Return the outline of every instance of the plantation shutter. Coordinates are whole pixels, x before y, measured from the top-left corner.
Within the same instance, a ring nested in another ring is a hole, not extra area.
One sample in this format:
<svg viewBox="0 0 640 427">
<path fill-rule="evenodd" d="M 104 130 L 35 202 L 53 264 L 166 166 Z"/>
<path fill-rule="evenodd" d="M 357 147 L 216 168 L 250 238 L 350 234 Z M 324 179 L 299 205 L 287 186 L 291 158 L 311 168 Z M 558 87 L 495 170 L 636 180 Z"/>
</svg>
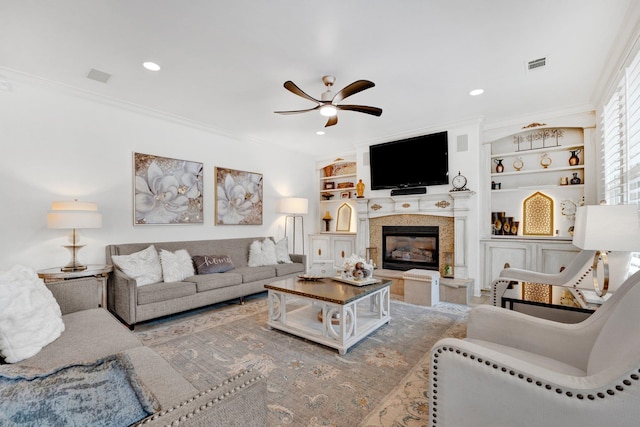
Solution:
<svg viewBox="0 0 640 427">
<path fill-rule="evenodd" d="M 623 204 L 634 204 L 640 207 L 640 51 L 627 67 L 622 78 L 608 103 L 603 107 L 602 126 L 603 130 L 602 159 L 604 198 L 609 205 Z M 632 273 L 640 269 L 640 253 L 635 253 L 632 262 L 631 269 Z"/>
</svg>

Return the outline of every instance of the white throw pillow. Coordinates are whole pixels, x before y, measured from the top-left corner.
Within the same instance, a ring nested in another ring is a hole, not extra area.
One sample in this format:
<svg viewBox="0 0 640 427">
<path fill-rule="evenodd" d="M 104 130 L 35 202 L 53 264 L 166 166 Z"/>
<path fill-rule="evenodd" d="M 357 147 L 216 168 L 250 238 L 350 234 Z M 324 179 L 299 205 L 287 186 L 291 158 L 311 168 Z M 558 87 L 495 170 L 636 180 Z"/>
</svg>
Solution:
<svg viewBox="0 0 640 427">
<path fill-rule="evenodd" d="M 278 263 L 293 263 L 289 255 L 288 246 L 288 239 L 285 237 L 280 240 L 275 244 L 276 256 Z"/>
<path fill-rule="evenodd" d="M 162 269 L 159 256 L 154 246 L 152 245 L 141 251 L 127 255 L 116 255 L 111 257 L 114 264 L 128 276 L 135 279 L 137 286 L 141 286 L 154 283 L 161 282 L 163 277 L 162 273 Z"/>
<path fill-rule="evenodd" d="M 18 265 L 7 271 L 0 272 L 0 353 L 7 363 L 15 363 L 33 356 L 38 353 L 41 349 L 58 338 L 65 329 L 60 308 L 51 292 L 33 269 Z"/>
<path fill-rule="evenodd" d="M 162 249 L 160 252 L 160 256 L 164 282 L 177 282 L 194 275 L 195 273 L 192 259 L 187 250 L 183 249 L 172 252 Z"/>
<path fill-rule="evenodd" d="M 277 264 L 277 261 L 275 244 L 272 240 L 267 238 L 262 241 L 256 240 L 250 245 L 250 249 L 248 265 L 251 267 L 273 265 Z"/>
</svg>

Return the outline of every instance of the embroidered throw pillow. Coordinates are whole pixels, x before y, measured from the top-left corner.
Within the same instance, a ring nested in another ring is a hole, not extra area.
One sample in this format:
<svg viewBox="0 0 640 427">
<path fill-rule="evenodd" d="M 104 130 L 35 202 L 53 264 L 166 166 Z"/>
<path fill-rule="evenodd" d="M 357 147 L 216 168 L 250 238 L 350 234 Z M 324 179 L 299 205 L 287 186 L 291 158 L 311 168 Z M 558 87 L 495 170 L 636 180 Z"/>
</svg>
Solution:
<svg viewBox="0 0 640 427">
<path fill-rule="evenodd" d="M 41 349 L 58 338 L 65 328 L 60 308 L 52 293 L 38 276 L 36 272 L 26 267 L 18 265 L 7 271 L 0 272 L 0 333 L 0 357 L 9 363 L 15 363 L 33 356 L 38 353 Z"/>
<path fill-rule="evenodd" d="M 158 254 L 154 246 L 152 245 L 141 251 L 127 255 L 117 255 L 111 257 L 114 264 L 128 276 L 135 279 L 138 287 L 154 283 L 161 282 L 163 278 L 162 272 L 162 268 Z"/>
<path fill-rule="evenodd" d="M 285 237 L 280 240 L 275 244 L 276 252 L 276 258 L 278 263 L 292 263 L 292 260 L 290 258 L 288 248 L 288 239 Z"/>
<path fill-rule="evenodd" d="M 274 265 L 278 263 L 276 256 L 275 243 L 271 239 L 267 238 L 262 241 L 256 240 L 250 245 L 250 251 L 249 255 L 248 266 L 252 267 L 261 266 Z"/>
<path fill-rule="evenodd" d="M 235 267 L 231 259 L 228 255 L 207 255 L 203 256 L 194 256 L 193 261 L 198 275 L 203 274 L 222 273 L 234 269 Z"/>
<path fill-rule="evenodd" d="M 187 250 L 183 249 L 172 252 L 162 249 L 160 252 L 160 258 L 162 267 L 163 277 L 165 282 L 177 282 L 182 280 L 195 274 L 192 260 Z"/>
</svg>

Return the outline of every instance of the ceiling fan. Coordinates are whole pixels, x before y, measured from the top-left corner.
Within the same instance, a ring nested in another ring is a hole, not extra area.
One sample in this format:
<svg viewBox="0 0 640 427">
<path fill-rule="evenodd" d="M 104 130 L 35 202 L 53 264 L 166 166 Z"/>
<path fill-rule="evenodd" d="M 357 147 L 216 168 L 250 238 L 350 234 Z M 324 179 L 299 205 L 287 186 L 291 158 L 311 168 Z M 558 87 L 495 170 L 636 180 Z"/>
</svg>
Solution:
<svg viewBox="0 0 640 427">
<path fill-rule="evenodd" d="M 359 105 L 339 104 L 340 101 L 350 96 L 375 86 L 373 82 L 366 80 L 358 80 L 348 85 L 334 95 L 331 91 L 331 88 L 335 82 L 335 76 L 323 76 L 322 81 L 328 89 L 321 94 L 321 99 L 319 100 L 312 97 L 300 89 L 296 84 L 291 81 L 286 81 L 283 86 L 291 92 L 295 94 L 318 104 L 315 107 L 303 110 L 281 111 L 276 111 L 277 114 L 294 114 L 312 111 L 319 110 L 321 115 L 329 118 L 324 127 L 332 126 L 338 123 L 337 110 L 343 110 L 354 111 L 379 116 L 382 114 L 382 109 L 375 107 Z"/>
</svg>

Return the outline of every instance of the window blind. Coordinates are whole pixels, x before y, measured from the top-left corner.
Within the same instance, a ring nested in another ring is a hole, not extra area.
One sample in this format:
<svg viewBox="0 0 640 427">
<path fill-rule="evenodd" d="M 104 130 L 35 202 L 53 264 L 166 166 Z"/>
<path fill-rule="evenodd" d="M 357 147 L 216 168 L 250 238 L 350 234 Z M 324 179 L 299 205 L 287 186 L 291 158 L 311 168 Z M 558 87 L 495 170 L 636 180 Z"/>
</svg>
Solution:
<svg viewBox="0 0 640 427">
<path fill-rule="evenodd" d="M 634 204 L 640 207 L 640 52 L 638 52 L 626 68 L 622 77 L 609 101 L 604 105 L 602 117 L 602 165 L 604 198 L 609 205 L 623 204 Z M 632 259 L 631 273 L 640 269 L 640 253 L 635 253 Z"/>
</svg>

